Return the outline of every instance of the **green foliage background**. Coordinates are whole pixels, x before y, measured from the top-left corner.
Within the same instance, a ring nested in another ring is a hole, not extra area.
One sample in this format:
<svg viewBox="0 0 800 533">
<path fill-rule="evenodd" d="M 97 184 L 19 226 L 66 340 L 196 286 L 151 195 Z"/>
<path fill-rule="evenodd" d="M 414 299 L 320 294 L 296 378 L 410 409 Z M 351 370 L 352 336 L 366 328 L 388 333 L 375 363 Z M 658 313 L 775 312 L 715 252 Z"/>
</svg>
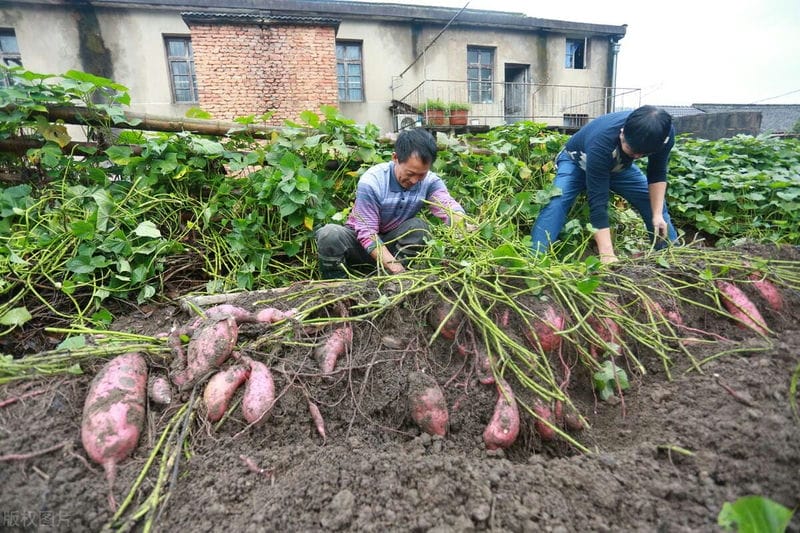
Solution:
<svg viewBox="0 0 800 533">
<path fill-rule="evenodd" d="M 241 130 L 222 138 L 184 133 L 146 133 L 124 128 L 134 124 L 124 113 L 130 99 L 126 88 L 109 80 L 73 70 L 57 77 L 13 68 L 17 83 L 0 91 L 0 141 L 38 141 L 41 146 L 27 149 L 23 156 L 0 153 L 0 170 L 19 181 L 0 181 L 0 325 L 13 329 L 31 318 L 34 305 L 61 317 L 105 326 L 114 318 L 106 305 L 110 298 L 141 303 L 164 296 L 167 287 L 212 292 L 279 286 L 317 276 L 313 229 L 329 221 L 345 220 L 359 175 L 369 166 L 389 159 L 393 148 L 374 125 L 359 125 L 329 107 L 302 113 L 299 122 L 290 122 L 264 136 L 246 132 L 248 126 L 261 124 L 267 117 L 240 117 Z M 721 246 L 742 239 L 799 244 L 800 150 L 796 138 L 738 137 L 714 142 L 682 138 L 677 142 L 670 169 L 669 201 L 676 226 L 713 236 Z M 511 243 L 524 250 L 529 230 L 542 205 L 553 195 L 554 158 L 567 137 L 536 123 L 524 122 L 495 128 L 485 134 L 455 137 L 439 134 L 440 153 L 434 167 L 481 228 L 482 241 L 498 249 Z M 102 118 L 83 132 L 98 145 L 73 143 L 65 125 L 47 121 L 46 112 L 51 106 L 81 106 L 89 116 Z M 612 212 L 618 249 L 634 252 L 649 245 L 638 217 L 621 201 Z M 586 253 L 589 231 L 580 201 L 563 233 L 560 255 L 567 259 Z M 53 294 L 69 302 L 69 310 L 53 305 Z"/>
</svg>

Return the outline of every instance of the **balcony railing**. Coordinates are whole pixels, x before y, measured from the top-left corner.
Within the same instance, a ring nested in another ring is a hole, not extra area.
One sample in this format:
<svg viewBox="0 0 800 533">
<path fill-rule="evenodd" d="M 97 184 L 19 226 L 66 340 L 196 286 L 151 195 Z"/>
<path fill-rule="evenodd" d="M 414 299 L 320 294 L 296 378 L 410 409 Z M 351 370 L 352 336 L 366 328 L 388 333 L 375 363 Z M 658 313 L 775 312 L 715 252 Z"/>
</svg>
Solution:
<svg viewBox="0 0 800 533">
<path fill-rule="evenodd" d="M 512 82 L 472 82 L 445 80 L 426 80 L 395 101 L 394 113 L 408 117 L 418 114 L 418 123 L 424 124 L 427 105 L 432 99 L 447 103 L 466 103 L 470 106 L 468 125 L 477 126 L 494 126 L 526 120 L 544 123 L 555 128 L 576 129 L 597 116 L 617 110 L 632 109 L 641 105 L 641 90 L 632 88 L 581 86 Z"/>
</svg>

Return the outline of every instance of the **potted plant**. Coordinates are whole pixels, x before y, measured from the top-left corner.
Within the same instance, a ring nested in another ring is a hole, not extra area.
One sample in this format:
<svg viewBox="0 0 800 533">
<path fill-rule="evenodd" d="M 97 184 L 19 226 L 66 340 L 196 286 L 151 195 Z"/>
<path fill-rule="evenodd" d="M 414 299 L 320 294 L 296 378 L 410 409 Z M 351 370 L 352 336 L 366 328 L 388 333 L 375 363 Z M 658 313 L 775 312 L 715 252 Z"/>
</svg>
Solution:
<svg viewBox="0 0 800 533">
<path fill-rule="evenodd" d="M 460 102 L 454 102 L 449 104 L 450 125 L 457 125 L 462 126 L 467 124 L 468 114 L 471 106 L 469 104 Z"/>
<path fill-rule="evenodd" d="M 425 104 L 425 116 L 426 124 L 430 126 L 444 126 L 448 125 L 448 120 L 446 114 L 448 107 L 441 99 L 428 99 Z"/>
</svg>

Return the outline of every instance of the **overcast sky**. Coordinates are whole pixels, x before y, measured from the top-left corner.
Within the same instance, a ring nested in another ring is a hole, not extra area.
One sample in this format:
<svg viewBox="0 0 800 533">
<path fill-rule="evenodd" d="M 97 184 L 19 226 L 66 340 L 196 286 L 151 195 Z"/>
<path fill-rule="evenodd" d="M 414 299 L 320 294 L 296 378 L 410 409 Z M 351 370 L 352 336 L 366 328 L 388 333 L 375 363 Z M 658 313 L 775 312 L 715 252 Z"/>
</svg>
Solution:
<svg viewBox="0 0 800 533">
<path fill-rule="evenodd" d="M 665 105 L 689 105 L 695 103 L 725 103 L 800 104 L 800 0 L 672 0 L 658 3 L 638 0 L 469 0 L 469 9 L 521 12 L 533 17 L 581 22 L 629 26 L 622 42 L 618 62 L 617 87 L 642 89 L 642 104 Z M 462 8 L 468 0 L 386 0 L 380 3 L 418 4 Z"/>
</svg>

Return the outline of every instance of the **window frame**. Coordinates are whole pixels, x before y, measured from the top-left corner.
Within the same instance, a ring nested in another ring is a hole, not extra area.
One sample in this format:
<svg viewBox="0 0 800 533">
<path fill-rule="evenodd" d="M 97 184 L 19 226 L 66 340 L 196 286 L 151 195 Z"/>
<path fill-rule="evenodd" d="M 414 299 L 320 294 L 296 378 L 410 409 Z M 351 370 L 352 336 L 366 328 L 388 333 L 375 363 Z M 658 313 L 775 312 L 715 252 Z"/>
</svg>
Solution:
<svg viewBox="0 0 800 533">
<path fill-rule="evenodd" d="M 364 73 L 364 52 L 363 41 L 353 40 L 336 40 L 335 44 L 336 66 L 337 88 L 338 101 L 344 103 L 362 103 L 366 101 Z M 359 77 L 358 86 L 350 85 L 350 81 L 357 76 L 348 74 L 349 65 L 358 65 L 359 69 L 358 79 Z M 351 60 L 347 57 L 347 49 L 352 47 L 358 49 L 358 57 L 357 61 Z M 357 90 L 360 94 L 360 98 L 354 98 L 351 92 Z M 342 67 L 342 71 L 340 75 L 340 64 Z M 340 49 L 343 51 L 340 57 Z"/>
<path fill-rule="evenodd" d="M 468 100 L 470 104 L 489 104 L 494 103 L 494 86 L 496 70 L 495 62 L 496 54 L 496 48 L 492 47 L 473 45 L 467 45 L 467 51 L 466 72 Z M 470 56 L 473 51 L 478 54 L 476 62 L 470 62 Z M 477 79 L 471 77 L 471 71 L 477 71 Z M 488 79 L 484 79 L 484 72 L 489 71 Z M 488 62 L 483 61 L 484 55 L 488 55 Z"/>
<path fill-rule="evenodd" d="M 9 52 L 3 49 L 1 44 L 0 46 L 0 62 L 5 66 L 11 68 L 18 66 L 23 67 L 21 53 L 15 30 L 12 28 L 0 28 L 0 36 L 7 37 L 13 37 L 16 47 L 16 52 Z M 14 81 L 7 71 L 3 70 L 0 76 L 0 87 L 8 87 L 14 84 Z M 16 64 L 9 64 L 9 62 L 13 62 Z"/>
<path fill-rule="evenodd" d="M 589 68 L 589 49 L 590 39 L 587 37 L 565 37 L 565 55 L 564 68 L 570 70 L 585 70 Z M 580 66 L 577 65 L 579 56 L 581 60 Z M 572 48 L 570 47 L 571 42 L 575 46 Z"/>
<path fill-rule="evenodd" d="M 199 104 L 199 95 L 195 69 L 191 36 L 183 35 L 165 34 L 163 37 L 170 86 L 171 98 L 173 104 Z M 193 100 L 179 100 L 175 80 L 175 76 L 183 76 L 188 77 L 189 85 L 188 90 Z M 170 55 L 170 41 L 183 41 L 186 47 L 188 55 L 184 56 L 174 56 Z M 188 74 L 176 74 L 173 68 L 173 64 L 183 63 L 187 64 Z"/>
</svg>

